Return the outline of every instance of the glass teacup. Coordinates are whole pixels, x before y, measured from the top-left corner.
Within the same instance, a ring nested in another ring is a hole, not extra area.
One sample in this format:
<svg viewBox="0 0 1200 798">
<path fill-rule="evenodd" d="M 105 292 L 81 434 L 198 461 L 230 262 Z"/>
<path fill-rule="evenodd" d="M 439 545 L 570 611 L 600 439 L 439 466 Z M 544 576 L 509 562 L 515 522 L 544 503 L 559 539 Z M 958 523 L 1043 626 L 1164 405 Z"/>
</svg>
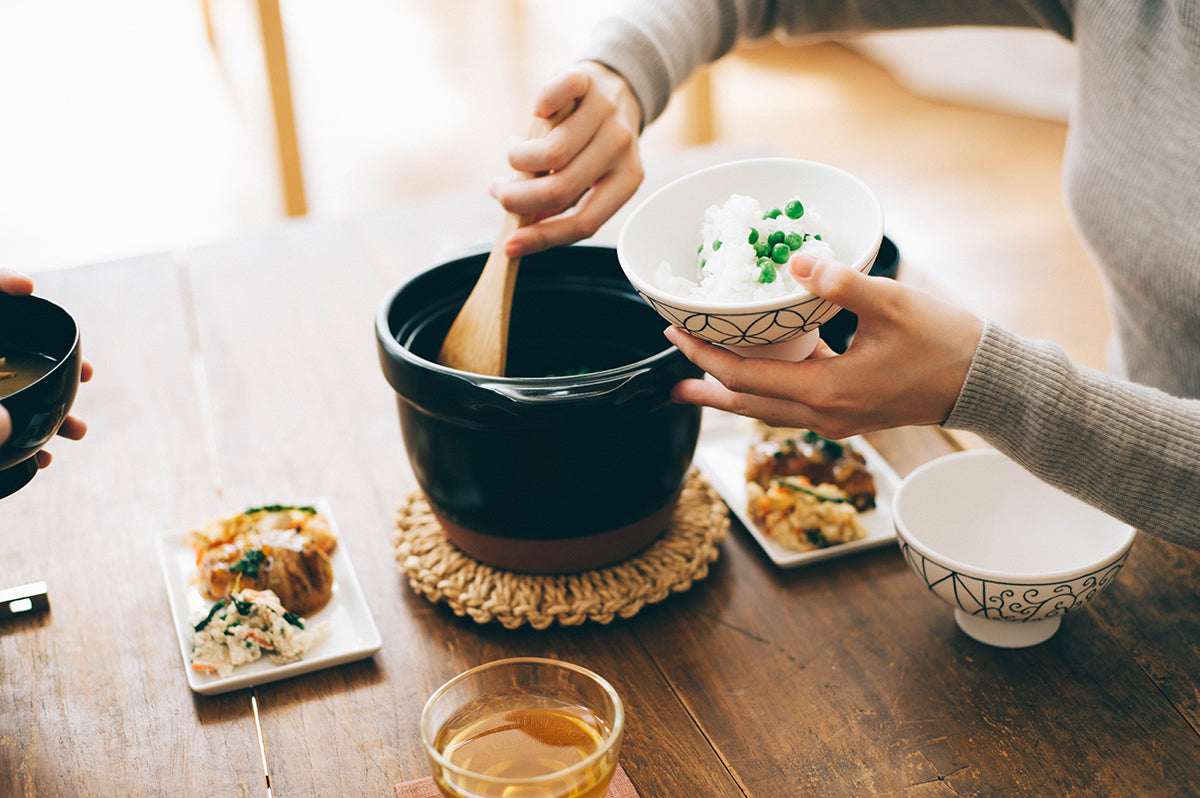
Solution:
<svg viewBox="0 0 1200 798">
<path fill-rule="evenodd" d="M 439 688 L 426 703 L 420 723 L 421 736 L 436 784 L 447 798 L 604 798 L 616 766 L 624 730 L 624 706 L 610 682 L 589 670 L 570 663 L 540 658 L 513 658 L 484 664 L 458 675 Z"/>
</svg>

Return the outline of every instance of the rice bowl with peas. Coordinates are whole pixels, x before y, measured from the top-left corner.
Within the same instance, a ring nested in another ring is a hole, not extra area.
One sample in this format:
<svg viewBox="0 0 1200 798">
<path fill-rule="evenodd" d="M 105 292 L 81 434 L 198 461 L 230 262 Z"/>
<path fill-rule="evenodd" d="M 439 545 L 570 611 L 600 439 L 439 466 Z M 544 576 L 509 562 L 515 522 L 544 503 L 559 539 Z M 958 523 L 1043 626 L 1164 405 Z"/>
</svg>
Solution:
<svg viewBox="0 0 1200 798">
<path fill-rule="evenodd" d="M 654 279 L 661 290 L 675 296 L 715 303 L 744 303 L 775 299 L 801 293 L 803 289 L 792 277 L 785 265 L 794 253 L 809 254 L 819 258 L 835 258 L 834 249 L 824 240 L 820 218 L 805 206 L 799 197 L 793 197 L 779 207 L 764 210 L 755 198 L 733 193 L 723 205 L 712 205 L 707 208 L 700 230 L 701 240 L 693 267 L 678 269 L 666 260 L 659 263 Z"/>
<path fill-rule="evenodd" d="M 705 270 L 718 265 L 696 251 L 704 246 L 701 227 L 711 207 L 719 207 L 735 194 L 755 198 L 770 210 L 743 219 L 746 244 L 755 226 L 761 239 L 768 213 L 774 220 L 786 216 L 787 204 L 798 197 L 805 210 L 795 220 L 808 227 L 783 232 L 786 245 L 788 232 L 799 232 L 801 246 L 817 247 L 814 240 L 828 244 L 836 260 L 857 271 L 868 272 L 883 241 L 883 210 L 873 192 L 861 180 L 838 168 L 816 162 L 789 158 L 756 158 L 725 163 L 694 171 L 654 191 L 637 205 L 623 223 L 617 242 L 618 258 L 624 273 L 642 298 L 669 324 L 744 356 L 796 360 L 809 356 L 819 341 L 819 326 L 838 312 L 839 307 L 794 283 L 784 264 L 790 256 L 779 250 L 783 264 L 774 261 L 775 279 L 770 283 L 757 284 L 764 271 L 757 251 L 742 249 L 737 261 L 747 268 L 739 287 L 711 288 L 714 296 L 694 296 L 686 284 L 675 283 L 675 290 L 664 289 L 658 278 L 663 262 L 669 264 L 668 284 L 677 277 L 701 284 L 700 261 L 705 260 Z M 709 248 L 717 256 L 742 235 L 736 231 L 730 235 L 713 235 Z M 737 247 L 728 253 L 733 260 Z"/>
</svg>

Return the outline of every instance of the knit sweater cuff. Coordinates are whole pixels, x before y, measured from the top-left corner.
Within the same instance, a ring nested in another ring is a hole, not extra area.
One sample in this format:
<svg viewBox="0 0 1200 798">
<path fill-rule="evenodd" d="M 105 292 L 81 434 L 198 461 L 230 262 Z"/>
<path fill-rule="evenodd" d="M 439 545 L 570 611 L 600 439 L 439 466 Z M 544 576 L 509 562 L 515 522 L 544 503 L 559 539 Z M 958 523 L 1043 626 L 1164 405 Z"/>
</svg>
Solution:
<svg viewBox="0 0 1200 798">
<path fill-rule="evenodd" d="M 641 127 L 643 129 L 663 113 L 670 98 L 672 86 L 668 76 L 668 67 L 662 52 L 646 31 L 610 17 L 597 26 L 588 47 L 583 51 L 581 59 L 601 63 L 621 76 L 631 88 L 642 110 Z"/>
<path fill-rule="evenodd" d="M 642 107 L 642 127 L 649 125 L 663 113 L 672 94 L 696 69 L 721 57 L 732 49 L 740 35 L 756 35 L 764 23 L 763 15 L 766 5 L 761 3 L 744 4 L 721 0 L 706 0 L 693 3 L 639 3 L 630 6 L 625 15 L 605 19 L 597 25 L 581 57 L 604 64 L 626 79 Z M 753 5 L 753 13 L 747 12 L 743 5 Z M 750 14 L 746 20 L 741 19 L 742 14 Z"/>
<path fill-rule="evenodd" d="M 1004 329 L 987 320 L 974 354 L 965 380 L 950 414 L 943 424 L 947 428 L 963 430 L 989 438 L 995 437 L 998 428 L 1006 420 L 1010 423 L 1023 412 L 1023 380 L 1013 378 L 1017 371 L 1034 363 L 1046 369 L 1046 352 L 1040 352 L 1037 360 L 1021 355 L 1026 343 Z"/>
<path fill-rule="evenodd" d="M 1179 399 L 1149 387 L 1126 382 L 1071 362 L 1062 349 L 1048 342 L 1024 339 L 987 322 L 957 401 L 943 426 L 975 433 L 1043 480 L 1151 534 L 1200 549 L 1200 474 L 1200 401 Z"/>
</svg>

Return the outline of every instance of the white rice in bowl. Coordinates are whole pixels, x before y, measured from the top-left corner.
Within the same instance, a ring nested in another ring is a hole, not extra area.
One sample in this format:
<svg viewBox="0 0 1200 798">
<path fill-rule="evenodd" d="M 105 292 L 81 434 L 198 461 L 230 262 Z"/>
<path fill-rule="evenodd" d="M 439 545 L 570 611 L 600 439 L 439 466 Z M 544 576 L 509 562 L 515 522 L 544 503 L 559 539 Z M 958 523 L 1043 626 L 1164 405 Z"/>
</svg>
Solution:
<svg viewBox="0 0 1200 798">
<path fill-rule="evenodd" d="M 795 196 L 781 207 L 764 210 L 755 198 L 733 193 L 723 205 L 714 205 L 707 208 L 701 230 L 701 243 L 693 266 L 677 268 L 667 261 L 660 263 L 654 279 L 660 289 L 680 297 L 718 303 L 747 303 L 779 298 L 803 291 L 786 268 L 787 259 L 797 252 L 828 258 L 836 257 L 833 248 L 824 240 L 820 219 Z"/>
<path fill-rule="evenodd" d="M 297 660 L 328 635 L 328 622 L 310 626 L 302 619 L 286 611 L 273 591 L 245 589 L 234 594 L 231 599 L 220 599 L 206 614 L 200 613 L 193 620 L 193 637 L 192 668 L 199 672 L 212 673 L 221 678 L 228 678 L 237 667 L 265 657 L 275 665 Z"/>
</svg>

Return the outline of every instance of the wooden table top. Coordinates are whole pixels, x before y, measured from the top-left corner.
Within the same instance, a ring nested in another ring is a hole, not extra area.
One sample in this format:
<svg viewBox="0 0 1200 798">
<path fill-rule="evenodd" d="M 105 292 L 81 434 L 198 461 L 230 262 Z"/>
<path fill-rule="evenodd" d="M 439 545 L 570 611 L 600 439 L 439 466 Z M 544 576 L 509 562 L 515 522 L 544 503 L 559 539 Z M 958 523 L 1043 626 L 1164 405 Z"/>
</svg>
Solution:
<svg viewBox="0 0 1200 798">
<path fill-rule="evenodd" d="M 608 676 L 627 701 L 629 721 L 621 762 L 641 796 L 920 795 L 1182 795 L 1200 792 L 1200 614 L 1193 584 L 1200 555 L 1143 537 L 1118 580 L 1040 646 L 1019 650 L 988 648 L 958 632 L 948 607 L 928 593 L 892 546 L 795 570 L 777 569 L 736 521 L 707 579 L 628 620 L 541 631 L 478 625 L 416 595 L 399 574 L 390 540 L 395 510 L 416 486 L 403 452 L 393 395 L 380 373 L 372 335 L 377 302 L 404 277 L 487 241 L 500 216 L 489 200 L 446 197 L 341 221 L 304 221 L 231 242 L 38 275 L 37 291 L 74 312 L 97 377 L 82 389 L 75 409 L 91 426 L 83 443 L 55 442 L 56 463 L 0 506 L 0 587 L 46 580 L 52 610 L 0 624 L 0 794 L 8 796 L 143 795 L 260 795 L 264 789 L 249 691 L 199 697 L 188 688 L 153 540 L 162 533 L 249 505 L 321 495 L 329 499 L 384 645 L 373 658 L 257 687 L 275 796 L 391 795 L 394 784 L 427 774 L 416 728 L 423 701 L 441 682 L 472 665 L 511 655 L 543 655 L 582 663 Z M 936 430 L 909 428 L 870 436 L 900 474 L 954 446 Z"/>
</svg>

